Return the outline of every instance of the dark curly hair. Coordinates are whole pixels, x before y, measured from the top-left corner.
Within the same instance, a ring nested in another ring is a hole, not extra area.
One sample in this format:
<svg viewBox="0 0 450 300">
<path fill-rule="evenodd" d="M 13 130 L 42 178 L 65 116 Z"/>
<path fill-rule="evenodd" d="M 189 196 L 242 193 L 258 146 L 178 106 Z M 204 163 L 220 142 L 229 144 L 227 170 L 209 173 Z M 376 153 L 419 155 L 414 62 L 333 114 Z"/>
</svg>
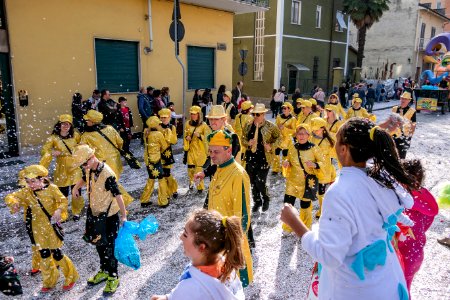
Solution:
<svg viewBox="0 0 450 300">
<path fill-rule="evenodd" d="M 61 123 L 63 122 L 58 121 L 55 125 L 53 130 L 52 133 L 54 135 L 56 135 L 62 138 L 72 138 L 74 135 L 74 127 L 72 123 L 68 134 L 68 135 L 64 137 L 61 136 Z"/>
</svg>

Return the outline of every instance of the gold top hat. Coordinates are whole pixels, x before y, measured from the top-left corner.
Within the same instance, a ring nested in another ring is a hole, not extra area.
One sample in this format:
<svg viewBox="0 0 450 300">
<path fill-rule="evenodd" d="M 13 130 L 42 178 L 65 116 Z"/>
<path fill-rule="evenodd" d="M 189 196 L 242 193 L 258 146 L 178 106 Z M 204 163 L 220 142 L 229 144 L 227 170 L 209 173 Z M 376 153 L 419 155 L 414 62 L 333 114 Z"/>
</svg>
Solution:
<svg viewBox="0 0 450 300">
<path fill-rule="evenodd" d="M 411 94 L 411 93 L 406 91 L 402 93 L 400 97 L 401 98 L 407 99 L 411 100 L 412 99 Z"/>
<path fill-rule="evenodd" d="M 286 102 L 284 103 L 283 103 L 282 107 L 285 107 L 289 108 L 290 112 L 294 111 L 293 110 L 293 107 L 291 103 L 287 102 Z"/>
<path fill-rule="evenodd" d="M 269 110 L 267 109 L 266 109 L 264 104 L 262 103 L 257 103 L 254 108 L 252 112 L 253 113 L 265 113 Z"/>
<path fill-rule="evenodd" d="M 316 117 L 311 120 L 311 130 L 316 131 L 314 130 L 318 130 L 323 127 L 326 127 L 327 123 L 324 119 L 319 117 Z"/>
<path fill-rule="evenodd" d="M 224 106 L 220 105 L 213 105 L 209 113 L 206 117 L 206 118 L 211 119 L 220 119 L 226 117 L 227 115 L 225 111 Z"/>
<path fill-rule="evenodd" d="M 171 110 L 167 108 L 164 108 L 162 109 L 158 112 L 158 115 L 161 117 L 170 117 L 171 115 Z"/>
<path fill-rule="evenodd" d="M 208 135 L 208 138 L 209 146 L 219 146 L 230 147 L 232 144 L 232 139 L 230 135 L 224 131 L 222 130 L 217 130 Z"/>
<path fill-rule="evenodd" d="M 149 128 L 156 128 L 160 123 L 161 125 L 161 120 L 157 117 L 156 116 L 152 116 L 147 119 L 146 124 Z"/>
<path fill-rule="evenodd" d="M 301 105 L 299 106 L 302 107 L 312 107 L 312 102 L 308 100 L 303 100 Z"/>
<path fill-rule="evenodd" d="M 44 166 L 40 165 L 30 165 L 23 169 L 23 170 L 22 174 L 18 173 L 24 177 L 22 178 L 31 179 L 39 177 L 44 177 L 48 176 L 48 171 Z"/>
<path fill-rule="evenodd" d="M 80 144 L 82 145 L 78 145 L 74 148 L 72 156 L 73 160 L 73 165 L 74 167 L 78 167 L 87 162 L 89 158 L 90 158 L 95 154 L 95 150 L 91 148 L 88 145 L 84 144 Z"/>
<path fill-rule="evenodd" d="M 357 97 L 353 99 L 353 102 L 360 103 L 362 103 L 362 99 L 358 97 Z"/>
<path fill-rule="evenodd" d="M 103 114 L 95 110 L 89 110 L 86 115 L 83 116 L 84 120 L 93 122 L 94 123 L 100 123 L 103 119 Z"/>
<path fill-rule="evenodd" d="M 226 96 L 231 100 L 232 98 L 232 93 L 229 91 L 227 91 L 223 94 Z"/>
<path fill-rule="evenodd" d="M 73 117 L 71 115 L 67 114 L 62 114 L 64 115 L 60 115 L 58 119 L 60 121 L 58 122 L 64 123 L 62 122 L 67 122 L 71 124 L 73 124 Z"/>
<path fill-rule="evenodd" d="M 246 100 L 248 101 L 244 101 L 241 105 L 241 110 L 247 110 L 253 108 L 254 106 L 250 100 Z"/>
<path fill-rule="evenodd" d="M 193 114 L 199 114 L 201 112 L 201 108 L 198 106 L 192 106 L 190 109 L 190 113 Z"/>
<path fill-rule="evenodd" d="M 311 129 L 310 125 L 309 125 L 306 123 L 302 123 L 296 126 L 296 132 L 300 129 L 302 128 L 306 130 L 308 133 L 309 134 L 311 133 Z"/>
</svg>

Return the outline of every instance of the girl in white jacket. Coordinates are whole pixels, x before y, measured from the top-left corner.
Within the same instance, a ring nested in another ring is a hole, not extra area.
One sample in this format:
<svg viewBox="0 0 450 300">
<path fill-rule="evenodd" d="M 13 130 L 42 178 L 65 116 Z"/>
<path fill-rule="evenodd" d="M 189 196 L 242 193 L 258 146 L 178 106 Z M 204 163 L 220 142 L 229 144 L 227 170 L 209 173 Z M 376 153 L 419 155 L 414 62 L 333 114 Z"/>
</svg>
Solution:
<svg viewBox="0 0 450 300">
<path fill-rule="evenodd" d="M 186 299 L 193 300 L 238 300 L 245 299 L 242 285 L 237 274 L 238 270 L 244 267 L 244 257 L 242 251 L 243 232 L 241 225 L 241 219 L 238 217 L 224 217 L 216 211 L 198 210 L 189 219 L 185 226 L 184 230 L 180 237 L 182 241 L 185 253 L 191 260 L 191 264 L 186 267 L 180 278 L 178 285 L 168 295 L 156 295 L 152 296 L 151 300 L 182 300 Z"/>
<path fill-rule="evenodd" d="M 301 238 L 302 246 L 321 266 L 318 299 L 363 299 L 367 300 L 394 299 L 406 300 L 409 298 L 404 276 L 397 257 L 391 244 L 392 237 L 397 229 L 396 221 L 408 223 L 402 215 L 403 207 L 412 200 L 402 187 L 413 188 L 413 180 L 400 164 L 393 140 L 388 133 L 367 120 L 360 118 L 353 118 L 346 122 L 339 130 L 337 134 L 336 152 L 339 160 L 343 167 L 338 178 L 326 192 L 323 204 L 322 216 L 317 227 L 311 231 L 297 218 L 298 214 L 292 206 L 285 205 L 281 217 L 282 221 L 290 226 Z M 366 162 L 373 157 L 374 164 L 370 167 L 366 166 Z"/>
</svg>

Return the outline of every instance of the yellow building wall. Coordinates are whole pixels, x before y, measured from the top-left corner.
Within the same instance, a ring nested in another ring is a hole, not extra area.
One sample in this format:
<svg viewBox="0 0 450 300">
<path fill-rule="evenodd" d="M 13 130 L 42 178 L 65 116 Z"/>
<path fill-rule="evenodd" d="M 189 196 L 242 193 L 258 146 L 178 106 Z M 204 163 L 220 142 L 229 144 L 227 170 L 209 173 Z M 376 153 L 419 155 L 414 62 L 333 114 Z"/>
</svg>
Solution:
<svg viewBox="0 0 450 300">
<path fill-rule="evenodd" d="M 140 50 L 140 74 L 142 87 L 151 85 L 157 89 L 167 85 L 170 89 L 171 101 L 175 102 L 176 109 L 179 114 L 182 110 L 182 76 L 181 67 L 175 58 L 173 43 L 168 33 L 173 9 L 173 1 L 152 0 L 153 52 L 145 56 L 142 48 L 150 46 L 148 22 L 145 18 L 148 12 L 147 0 L 43 0 L 39 1 L 19 0 L 6 0 L 11 55 L 18 120 L 19 142 L 22 147 L 38 145 L 42 143 L 51 131 L 58 115 L 71 112 L 72 93 L 79 92 L 87 99 L 96 87 L 96 78 L 94 44 L 94 38 L 104 38 L 133 41 L 138 41 Z M 222 84 L 232 88 L 232 52 L 233 14 L 226 12 L 189 5 L 181 4 L 182 21 L 185 26 L 186 34 L 180 45 L 180 57 L 187 67 L 186 55 L 188 46 L 204 46 L 216 48 L 218 42 L 227 44 L 227 51 L 216 51 L 215 88 Z M 135 131 L 139 131 L 142 126 L 137 107 L 136 93 L 125 94 L 134 115 L 136 126 Z M 23 107 L 18 106 L 17 90 L 26 89 L 29 95 L 29 106 Z M 192 101 L 193 91 L 186 91 L 186 106 L 189 107 Z M 116 101 L 121 94 L 113 94 L 112 98 Z"/>
</svg>

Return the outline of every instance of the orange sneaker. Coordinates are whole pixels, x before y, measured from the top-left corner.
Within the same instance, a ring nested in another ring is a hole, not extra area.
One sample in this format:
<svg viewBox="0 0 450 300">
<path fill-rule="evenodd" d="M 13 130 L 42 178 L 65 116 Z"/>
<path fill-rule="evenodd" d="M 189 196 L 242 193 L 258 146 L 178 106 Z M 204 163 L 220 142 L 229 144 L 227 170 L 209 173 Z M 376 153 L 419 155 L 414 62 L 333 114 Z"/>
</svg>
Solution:
<svg viewBox="0 0 450 300">
<path fill-rule="evenodd" d="M 42 293 L 47 293 L 53 290 L 53 288 L 42 287 L 41 290 Z"/>
<path fill-rule="evenodd" d="M 63 291 L 67 291 L 71 290 L 74 286 L 76 282 L 72 282 L 72 283 L 68 285 L 64 285 L 63 287 Z"/>
<path fill-rule="evenodd" d="M 30 269 L 32 270 L 28 273 L 32 276 L 34 276 L 40 273 L 41 271 L 38 269 Z"/>
</svg>

